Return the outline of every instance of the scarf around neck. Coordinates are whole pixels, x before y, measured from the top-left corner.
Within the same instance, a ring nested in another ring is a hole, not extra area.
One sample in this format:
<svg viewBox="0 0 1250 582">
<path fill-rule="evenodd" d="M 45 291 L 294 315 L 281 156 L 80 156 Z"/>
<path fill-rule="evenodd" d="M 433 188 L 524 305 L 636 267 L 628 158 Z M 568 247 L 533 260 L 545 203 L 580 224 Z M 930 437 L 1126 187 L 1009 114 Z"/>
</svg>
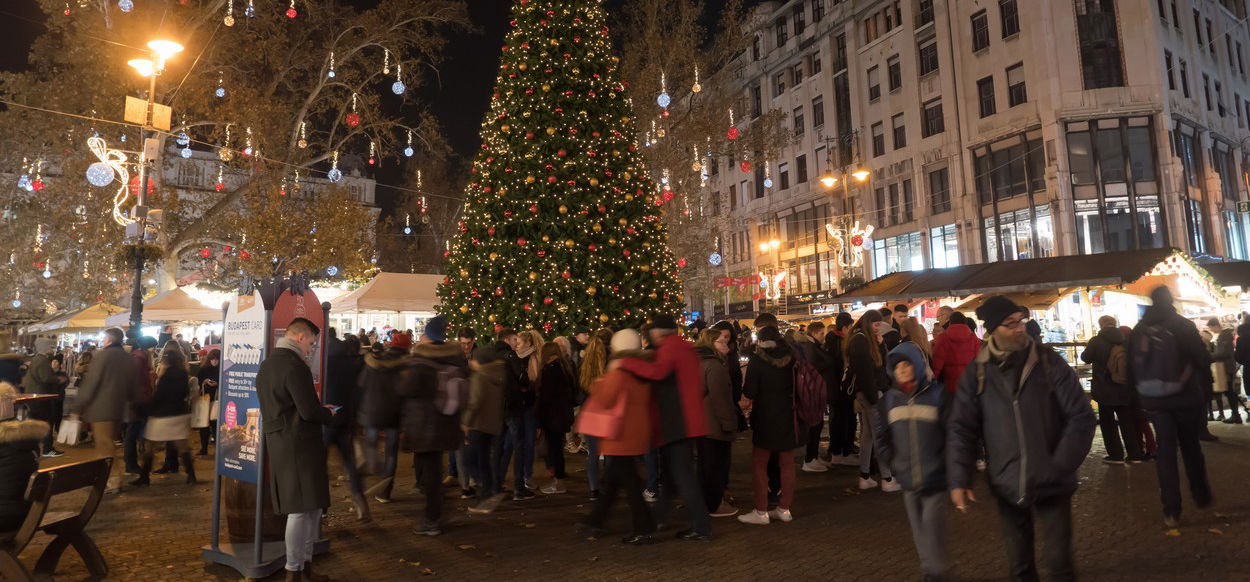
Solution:
<svg viewBox="0 0 1250 582">
<path fill-rule="evenodd" d="M 280 348 L 288 349 L 296 353 L 302 359 L 308 358 L 297 341 L 286 337 L 282 337 L 277 340 L 275 347 Z"/>
</svg>

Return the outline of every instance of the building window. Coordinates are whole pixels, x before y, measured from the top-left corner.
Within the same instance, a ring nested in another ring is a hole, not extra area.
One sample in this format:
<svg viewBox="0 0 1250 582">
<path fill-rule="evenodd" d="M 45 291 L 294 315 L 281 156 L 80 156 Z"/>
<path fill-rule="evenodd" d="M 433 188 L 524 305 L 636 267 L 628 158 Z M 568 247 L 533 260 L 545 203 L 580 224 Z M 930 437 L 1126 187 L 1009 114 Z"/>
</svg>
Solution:
<svg viewBox="0 0 1250 582">
<path fill-rule="evenodd" d="M 901 88 L 902 84 L 901 64 L 898 55 L 894 55 L 887 60 L 887 66 L 889 90 L 892 92 Z"/>
<path fill-rule="evenodd" d="M 790 175 L 788 163 L 781 163 L 778 167 L 779 190 L 787 190 L 790 186 Z"/>
<path fill-rule="evenodd" d="M 922 137 L 928 137 L 939 134 L 944 133 L 944 120 L 941 101 L 940 98 L 926 103 L 922 107 Z"/>
<path fill-rule="evenodd" d="M 993 77 L 989 76 L 977 81 L 977 91 L 979 103 L 980 117 L 984 118 L 996 113 L 996 105 L 995 101 Z"/>
<path fill-rule="evenodd" d="M 750 93 L 751 91 L 752 119 L 762 116 L 762 89 L 758 84 L 751 87 Z"/>
<path fill-rule="evenodd" d="M 1202 48 L 1202 38 L 1201 17 L 1200 13 L 1197 9 L 1193 9 L 1193 17 L 1196 41 L 1201 51 Z"/>
<path fill-rule="evenodd" d="M 904 114 L 900 113 L 892 117 L 893 147 L 897 150 L 906 147 L 906 132 Z"/>
<path fill-rule="evenodd" d="M 1187 62 L 1183 59 L 1179 59 L 1179 71 L 1184 98 L 1191 98 L 1188 76 L 1187 73 Z"/>
<path fill-rule="evenodd" d="M 1220 81 L 1215 81 L 1214 85 L 1216 100 L 1217 110 L 1220 117 L 1225 117 L 1226 111 L 1223 101 L 1222 92 L 1222 85 Z"/>
<path fill-rule="evenodd" d="M 823 103 L 823 97 L 818 97 L 812 100 L 813 126 L 815 128 L 823 128 L 825 121 L 825 115 Z"/>
<path fill-rule="evenodd" d="M 738 204 L 738 190 L 736 185 L 729 185 L 729 195 L 730 201 L 731 211 L 737 208 Z"/>
<path fill-rule="evenodd" d="M 880 121 L 871 126 L 872 144 L 873 157 L 878 157 L 885 154 L 885 141 L 883 125 Z"/>
<path fill-rule="evenodd" d="M 876 205 L 876 223 L 882 227 L 888 226 L 886 211 L 886 207 L 885 188 L 876 188 L 874 191 L 874 197 Z"/>
<path fill-rule="evenodd" d="M 801 136 L 805 133 L 805 128 L 803 108 L 801 106 L 794 109 L 793 114 L 794 131 L 796 136 Z"/>
<path fill-rule="evenodd" d="M 919 62 L 920 74 L 922 77 L 938 70 L 939 64 L 938 53 L 935 40 L 931 39 L 922 44 L 919 49 Z"/>
<path fill-rule="evenodd" d="M 930 257 L 932 268 L 948 268 L 960 266 L 956 227 L 953 223 L 945 226 L 931 228 L 929 234 Z"/>
<path fill-rule="evenodd" d="M 835 38 L 834 64 L 834 72 L 847 69 L 847 46 L 845 34 L 838 34 Z"/>
<path fill-rule="evenodd" d="M 1159 13 L 1160 18 L 1166 25 L 1167 21 L 1167 15 L 1164 4 L 1164 0 L 1157 0 L 1157 5 Z"/>
<path fill-rule="evenodd" d="M 825 14 L 825 0 L 811 0 L 812 15 L 813 22 L 821 22 Z"/>
<path fill-rule="evenodd" d="M 1173 25 L 1178 34 L 1183 36 L 1183 28 L 1179 16 L 1178 8 L 1176 0 L 1171 0 L 1170 5 L 1170 9 Z"/>
<path fill-rule="evenodd" d="M 761 164 L 756 166 L 754 170 L 754 183 L 756 194 L 755 198 L 763 198 L 766 194 L 766 189 L 764 185 L 765 178 L 764 165 Z"/>
<path fill-rule="evenodd" d="M 796 158 L 795 164 L 796 168 L 796 184 L 802 184 L 808 182 L 808 170 L 807 166 L 806 155 L 801 155 Z"/>
<path fill-rule="evenodd" d="M 782 17 L 776 20 L 775 27 L 777 48 L 782 48 L 787 42 L 789 37 L 788 35 L 787 22 L 785 17 Z"/>
<path fill-rule="evenodd" d="M 934 9 L 933 0 L 919 0 L 916 28 L 918 28 L 934 21 Z"/>
<path fill-rule="evenodd" d="M 753 61 L 759 61 L 761 58 L 761 37 L 757 35 L 753 38 L 752 45 L 752 55 Z"/>
<path fill-rule="evenodd" d="M 1114 2 L 1103 0 L 1074 0 L 1076 4 L 1077 24 L 1084 88 L 1088 90 L 1092 89 L 1123 86 L 1123 70 L 1117 22 Z"/>
<path fill-rule="evenodd" d="M 1210 111 L 1213 110 L 1211 94 L 1210 80 L 1208 74 L 1204 73 L 1202 74 L 1203 81 L 1203 88 L 1206 110 Z"/>
<path fill-rule="evenodd" d="M 1157 196 L 1139 196 L 1135 202 L 1137 211 L 1135 220 L 1127 196 L 1112 197 L 1108 196 L 1103 204 L 1096 200 L 1075 200 L 1075 209 L 1078 250 L 1081 254 L 1092 254 L 1137 248 L 1160 248 L 1164 246 L 1162 229 L 1163 221 Z M 1137 228 L 1137 245 L 1133 244 L 1134 221 Z"/>
<path fill-rule="evenodd" d="M 1017 135 L 974 149 L 974 171 L 979 202 L 984 205 L 1034 192 L 1045 191 L 1044 169 L 1045 162 L 1040 134 L 1036 136 Z"/>
<path fill-rule="evenodd" d="M 811 54 L 807 59 L 810 76 L 816 75 L 822 72 L 822 62 L 820 52 L 818 51 Z"/>
<path fill-rule="evenodd" d="M 888 204 L 887 213 L 889 224 L 900 224 L 900 212 L 901 206 L 899 196 L 899 189 L 898 184 L 890 184 L 888 187 Z"/>
<path fill-rule="evenodd" d="M 1018 9 L 1016 0 L 999 0 L 999 5 L 1002 30 L 1002 38 L 1007 38 L 1020 33 L 1020 27 L 1018 15 Z"/>
<path fill-rule="evenodd" d="M 1213 57 L 1216 53 L 1216 43 L 1213 34 L 1212 22 L 1209 18 L 1205 19 L 1207 42 L 1207 48 Z"/>
<path fill-rule="evenodd" d="M 1176 86 L 1173 71 L 1173 54 L 1169 51 L 1165 50 L 1165 69 L 1169 90 L 1176 90 Z"/>
<path fill-rule="evenodd" d="M 1013 107 L 1027 102 L 1027 95 L 1024 72 L 1022 63 L 1018 63 L 1006 69 L 1006 75 L 1008 87 L 1009 107 Z"/>
<path fill-rule="evenodd" d="M 1140 248 L 1157 248 L 1163 246 L 1162 225 L 1157 195 L 1156 160 L 1150 117 L 1134 117 L 1075 122 L 1067 124 L 1066 138 L 1073 194 L 1076 199 L 1076 225 L 1080 253 L 1093 253 Z M 1131 210 L 1135 207 L 1137 214 L 1135 218 Z"/>
<path fill-rule="evenodd" d="M 974 53 L 989 47 L 989 40 L 988 17 L 985 10 L 981 10 L 971 16 L 971 21 L 973 48 Z"/>
<path fill-rule="evenodd" d="M 873 241 L 873 263 L 874 275 L 879 277 L 896 272 L 921 270 L 925 268 L 923 252 L 921 247 L 920 234 L 917 232 Z"/>
<path fill-rule="evenodd" d="M 880 98 L 879 67 L 873 66 L 867 70 L 868 92 L 869 101 L 875 101 Z"/>
<path fill-rule="evenodd" d="M 1236 112 L 1238 123 L 1238 128 L 1244 128 L 1244 122 L 1242 112 L 1240 95 L 1234 93 L 1234 109 Z"/>
<path fill-rule="evenodd" d="M 1242 48 L 1242 44 L 1239 40 L 1236 44 L 1236 60 L 1238 67 L 1238 71 L 1241 76 L 1245 77 L 1246 74 L 1244 64 Z"/>
<path fill-rule="evenodd" d="M 796 87 L 803 82 L 804 76 L 803 66 L 801 62 L 793 64 L 790 69 L 792 81 L 792 86 Z"/>
<path fill-rule="evenodd" d="M 902 213 L 902 219 L 904 223 L 910 222 L 914 220 L 915 210 L 915 205 L 913 184 L 910 179 L 905 179 L 902 183 L 902 194 L 903 198 Z"/>
<path fill-rule="evenodd" d="M 948 168 L 941 168 L 928 173 L 928 178 L 930 198 L 930 206 L 932 214 L 939 214 L 951 210 L 951 201 L 949 179 L 949 172 Z"/>
<path fill-rule="evenodd" d="M 796 36 L 802 34 L 806 28 L 804 5 L 801 2 L 795 5 L 793 9 L 794 33 Z"/>
<path fill-rule="evenodd" d="M 863 22 L 864 30 L 865 45 L 871 43 L 877 39 L 879 35 L 878 26 L 878 22 L 879 14 L 873 14 Z"/>
<path fill-rule="evenodd" d="M 773 79 L 774 97 L 778 97 L 785 93 L 786 87 L 786 71 L 775 73 Z"/>
<path fill-rule="evenodd" d="M 1031 212 L 1028 208 L 985 218 L 983 222 L 986 246 L 986 261 L 993 262 L 1004 260 L 1011 261 L 1054 256 L 1053 224 L 1048 205 L 1037 206 L 1035 212 Z"/>
</svg>

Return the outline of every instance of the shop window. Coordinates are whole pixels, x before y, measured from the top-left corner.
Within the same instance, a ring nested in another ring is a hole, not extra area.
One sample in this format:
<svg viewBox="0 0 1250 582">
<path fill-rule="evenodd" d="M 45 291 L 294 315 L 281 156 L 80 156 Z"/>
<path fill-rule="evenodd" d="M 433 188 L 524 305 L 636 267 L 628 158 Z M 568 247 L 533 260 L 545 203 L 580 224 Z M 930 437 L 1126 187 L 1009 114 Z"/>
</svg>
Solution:
<svg viewBox="0 0 1250 582">
<path fill-rule="evenodd" d="M 1242 219 L 1237 211 L 1225 211 L 1222 213 L 1225 225 L 1226 244 L 1225 255 L 1229 258 L 1243 260 L 1247 260 L 1247 252 L 1245 235 L 1245 231 L 1242 224 Z"/>
<path fill-rule="evenodd" d="M 1017 211 L 1004 213 L 996 217 L 992 216 L 983 220 L 986 246 L 986 261 L 991 262 L 1002 260 L 1020 260 L 1054 256 L 1053 225 L 1048 205 L 1036 206 L 1036 213 L 1031 213 L 1028 208 Z"/>
<path fill-rule="evenodd" d="M 925 268 L 923 252 L 921 248 L 920 233 L 912 233 L 884 239 L 873 240 L 873 263 L 874 275 L 879 277 L 893 272 L 922 270 Z"/>
<path fill-rule="evenodd" d="M 931 265 L 935 268 L 944 268 L 960 266 L 958 241 L 955 224 L 947 225 L 930 229 L 929 241 Z"/>
<path fill-rule="evenodd" d="M 1095 183 L 1095 166 L 1091 143 L 1088 131 L 1070 131 L 1067 135 L 1067 142 L 1069 158 L 1069 168 L 1073 185 L 1089 185 Z"/>
</svg>

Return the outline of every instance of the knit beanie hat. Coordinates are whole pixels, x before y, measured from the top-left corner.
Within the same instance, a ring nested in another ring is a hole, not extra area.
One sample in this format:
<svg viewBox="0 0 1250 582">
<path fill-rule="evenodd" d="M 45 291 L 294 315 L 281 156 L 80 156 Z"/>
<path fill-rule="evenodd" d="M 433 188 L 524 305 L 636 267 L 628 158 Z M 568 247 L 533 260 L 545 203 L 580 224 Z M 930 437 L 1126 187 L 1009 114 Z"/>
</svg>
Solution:
<svg viewBox="0 0 1250 582">
<path fill-rule="evenodd" d="M 1008 317 L 1017 313 L 1027 313 L 1027 310 L 1003 295 L 995 295 L 986 300 L 983 304 L 976 309 L 976 315 L 983 323 L 987 334 L 991 333 Z"/>
</svg>

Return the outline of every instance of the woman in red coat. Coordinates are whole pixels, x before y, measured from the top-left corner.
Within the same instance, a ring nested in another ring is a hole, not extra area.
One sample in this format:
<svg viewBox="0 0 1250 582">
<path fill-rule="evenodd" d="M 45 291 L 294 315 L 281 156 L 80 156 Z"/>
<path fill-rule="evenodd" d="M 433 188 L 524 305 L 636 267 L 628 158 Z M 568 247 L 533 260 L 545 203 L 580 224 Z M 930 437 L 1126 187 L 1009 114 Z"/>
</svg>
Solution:
<svg viewBox="0 0 1250 582">
<path fill-rule="evenodd" d="M 600 533 L 619 490 L 623 487 L 626 499 L 630 506 L 633 522 L 633 533 L 621 540 L 628 545 L 643 545 L 653 543 L 652 534 L 656 527 L 651 513 L 642 495 L 643 483 L 637 469 L 637 457 L 646 453 L 652 446 L 651 386 L 649 382 L 639 378 L 621 367 L 616 367 L 595 381 L 591 386 L 586 407 L 602 410 L 611 410 L 622 398 L 626 398 L 620 433 L 616 437 L 600 439 L 600 453 L 605 456 L 605 473 L 599 497 L 585 524 L 592 533 Z M 651 355 L 641 351 L 641 336 L 631 328 L 614 333 L 611 343 L 612 358 L 646 358 Z"/>
<path fill-rule="evenodd" d="M 978 354 L 982 346 L 981 340 L 976 337 L 967 323 L 967 317 L 957 312 L 950 316 L 946 330 L 938 336 L 933 344 L 932 369 L 935 376 L 939 377 L 948 392 L 953 394 L 966 367 Z"/>
</svg>

